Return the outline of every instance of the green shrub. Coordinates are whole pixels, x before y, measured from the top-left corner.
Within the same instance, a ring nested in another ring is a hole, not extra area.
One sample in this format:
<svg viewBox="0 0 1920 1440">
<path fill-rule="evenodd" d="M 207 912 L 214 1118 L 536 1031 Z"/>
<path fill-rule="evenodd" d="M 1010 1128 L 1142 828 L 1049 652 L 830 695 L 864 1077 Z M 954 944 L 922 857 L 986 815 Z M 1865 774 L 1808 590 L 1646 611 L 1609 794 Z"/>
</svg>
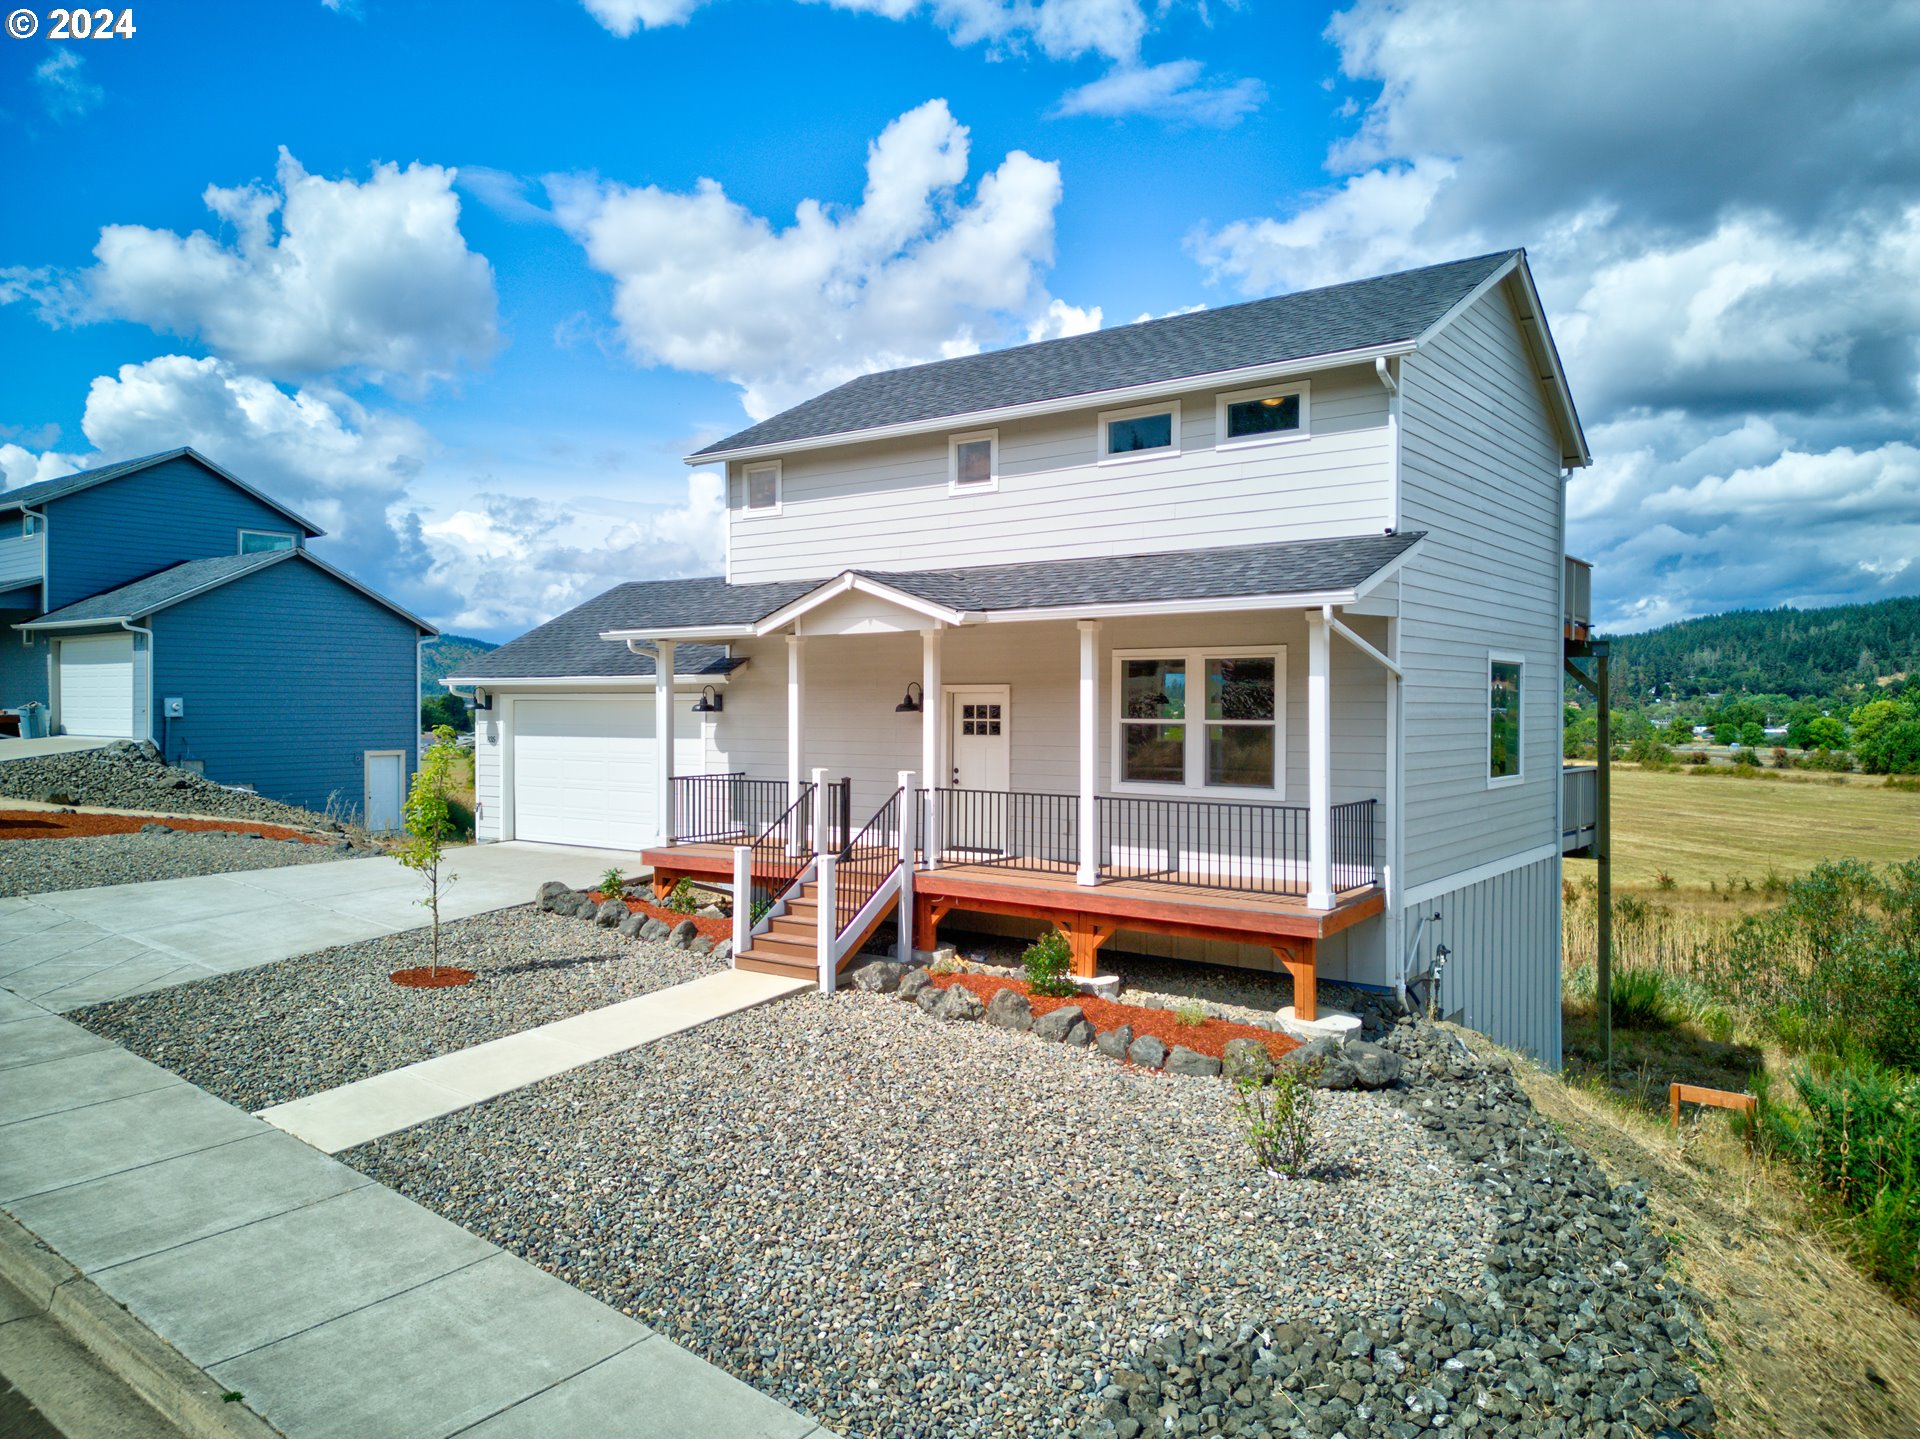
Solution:
<svg viewBox="0 0 1920 1440">
<path fill-rule="evenodd" d="M 679 914 L 691 915 L 701 908 L 701 902 L 689 880 L 683 879 L 676 884 L 668 895 L 661 903 L 662 907 Z"/>
<path fill-rule="evenodd" d="M 1610 978 L 1613 1025 L 1623 1029 L 1660 1029 L 1669 1026 L 1675 1017 L 1676 1007 L 1668 977 L 1656 970 L 1622 968 L 1613 971 Z"/>
<path fill-rule="evenodd" d="M 1295 1179 L 1305 1177 L 1314 1159 L 1312 1123 L 1316 1099 L 1309 1075 L 1303 1075 L 1297 1066 L 1283 1064 L 1265 1081 L 1247 1075 L 1236 1080 L 1236 1101 L 1256 1163 L 1265 1170 L 1277 1171 Z"/>
<path fill-rule="evenodd" d="M 1174 1006 L 1172 1012 L 1177 1023 L 1184 1026 L 1197 1027 L 1204 1024 L 1210 1018 L 1204 1006 L 1199 1001 L 1185 1000 Z"/>
<path fill-rule="evenodd" d="M 609 868 L 603 874 L 597 887 L 605 899 L 625 900 L 627 893 L 626 880 L 618 868 Z"/>
<path fill-rule="evenodd" d="M 1055 929 L 1044 934 L 1025 950 L 1022 959 L 1029 991 L 1037 996 L 1066 997 L 1078 992 L 1071 976 L 1071 942 L 1063 931 Z"/>
</svg>

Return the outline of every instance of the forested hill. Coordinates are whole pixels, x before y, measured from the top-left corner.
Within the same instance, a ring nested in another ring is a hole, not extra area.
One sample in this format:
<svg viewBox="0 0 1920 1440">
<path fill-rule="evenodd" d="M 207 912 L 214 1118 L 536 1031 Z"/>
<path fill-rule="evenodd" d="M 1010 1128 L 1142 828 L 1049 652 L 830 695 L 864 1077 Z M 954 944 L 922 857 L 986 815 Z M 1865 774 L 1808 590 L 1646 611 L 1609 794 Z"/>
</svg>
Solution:
<svg viewBox="0 0 1920 1440">
<path fill-rule="evenodd" d="M 1872 683 L 1878 677 L 1920 671 L 1920 595 L 1872 603 L 1808 610 L 1790 608 L 1736 611 L 1684 621 L 1642 633 L 1613 638 L 1615 694 L 1644 696 L 1657 684 L 1663 694 L 1679 697 L 1740 691 L 1801 697 L 1830 695 L 1848 686 Z"/>
<path fill-rule="evenodd" d="M 484 654 L 498 647 L 491 643 L 477 638 L 443 634 L 423 646 L 420 669 L 422 694 L 428 696 L 446 693 L 439 682 L 444 677 L 458 673 L 459 667 L 478 655 Z"/>
</svg>

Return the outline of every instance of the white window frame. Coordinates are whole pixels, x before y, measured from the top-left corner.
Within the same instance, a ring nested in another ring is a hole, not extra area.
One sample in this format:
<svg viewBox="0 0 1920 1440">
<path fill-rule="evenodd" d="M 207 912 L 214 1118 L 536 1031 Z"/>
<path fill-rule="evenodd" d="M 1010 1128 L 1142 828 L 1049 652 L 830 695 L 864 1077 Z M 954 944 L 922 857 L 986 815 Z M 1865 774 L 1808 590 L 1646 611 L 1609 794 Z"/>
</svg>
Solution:
<svg viewBox="0 0 1920 1440">
<path fill-rule="evenodd" d="M 755 461 L 741 465 L 742 503 L 739 513 L 744 516 L 756 518 L 775 516 L 781 512 L 784 497 L 783 488 L 782 462 L 777 459 L 769 461 Z M 756 507 L 751 504 L 751 477 L 755 472 L 772 470 L 774 481 L 774 500 L 772 505 Z"/>
<path fill-rule="evenodd" d="M 949 439 L 949 493 L 971 494 L 998 491 L 1000 472 L 997 428 L 951 435 Z M 990 473 L 985 481 L 961 482 L 958 472 L 958 451 L 961 444 L 984 441 L 990 442 Z"/>
<path fill-rule="evenodd" d="M 1220 450 L 1234 450 L 1277 444 L 1293 443 L 1310 437 L 1310 383 L 1306 381 L 1292 381 L 1254 389 L 1223 393 L 1216 397 L 1215 449 Z M 1227 438 L 1228 408 L 1233 404 L 1279 397 L 1298 394 L 1300 423 L 1296 430 L 1267 435 Z"/>
<path fill-rule="evenodd" d="M 45 517 L 23 509 L 21 513 L 21 538 L 31 538 L 44 533 L 45 525 Z"/>
<path fill-rule="evenodd" d="M 1525 691 L 1526 661 L 1524 656 L 1507 652 L 1489 651 L 1483 678 L 1483 702 L 1486 712 L 1486 724 L 1482 748 L 1487 774 L 1487 789 L 1507 788 L 1525 783 L 1525 726 L 1526 710 Z M 1492 702 L 1492 672 L 1495 664 L 1509 664 L 1517 667 L 1519 673 L 1516 685 L 1516 769 L 1512 775 L 1497 777 L 1492 774 L 1491 742 L 1493 717 Z"/>
<path fill-rule="evenodd" d="M 1099 413 L 1096 424 L 1095 447 L 1098 463 L 1102 465 L 1131 464 L 1139 461 L 1180 456 L 1181 452 L 1181 404 L 1177 399 Z M 1151 449 L 1116 453 L 1107 452 L 1109 422 L 1140 418 L 1164 413 L 1171 415 L 1170 445 Z"/>
<path fill-rule="evenodd" d="M 278 548 L 298 549 L 298 538 L 293 532 L 248 528 L 238 529 L 236 543 L 236 553 L 277 553 Z M 255 536 L 279 539 L 285 539 L 290 543 L 285 547 L 277 547 L 273 550 L 248 552 L 244 547 L 248 536 Z"/>
<path fill-rule="evenodd" d="M 1264 645 L 1215 645 L 1199 648 L 1163 646 L 1114 650 L 1111 654 L 1111 683 L 1108 703 L 1109 787 L 1112 794 L 1131 796 L 1190 798 L 1253 803 L 1284 803 L 1286 797 L 1287 755 L 1287 646 Z M 1206 763 L 1205 667 L 1208 661 L 1217 659 L 1272 659 L 1275 673 L 1274 780 L 1272 787 L 1213 785 L 1205 783 Z M 1124 698 L 1125 662 L 1132 660 L 1178 660 L 1186 666 L 1189 714 L 1180 722 L 1186 729 L 1183 754 L 1186 782 L 1176 785 L 1123 779 L 1123 721 L 1121 713 Z"/>
</svg>

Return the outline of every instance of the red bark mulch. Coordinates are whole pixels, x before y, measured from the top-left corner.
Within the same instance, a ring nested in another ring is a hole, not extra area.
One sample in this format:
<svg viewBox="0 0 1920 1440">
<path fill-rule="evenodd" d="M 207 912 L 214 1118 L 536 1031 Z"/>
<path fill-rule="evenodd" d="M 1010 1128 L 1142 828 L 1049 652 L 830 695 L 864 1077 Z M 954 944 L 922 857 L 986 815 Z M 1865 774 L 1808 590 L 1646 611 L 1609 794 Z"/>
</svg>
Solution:
<svg viewBox="0 0 1920 1440">
<path fill-rule="evenodd" d="M 699 934 L 714 942 L 731 938 L 733 933 L 731 918 L 721 919 L 683 914 L 652 903 L 628 896 L 625 902 L 630 912 L 641 913 L 660 920 L 671 927 L 683 920 L 692 920 Z M 587 892 L 595 904 L 604 903 L 606 896 L 600 891 L 595 889 Z"/>
<path fill-rule="evenodd" d="M 1255 1026 L 1210 1018 L 1198 1026 L 1183 1024 L 1172 1011 L 1125 1004 L 1088 995 L 1060 998 L 1033 995 L 1025 981 L 1002 976 L 967 973 L 930 976 L 935 986 L 963 985 L 986 1003 L 1001 989 L 1013 989 L 1027 996 L 1035 1018 L 1065 1005 L 1077 1005 L 1097 1033 L 1105 1033 L 1131 1024 L 1136 1039 L 1146 1034 L 1156 1037 L 1171 1050 L 1176 1044 L 1219 1060 L 1229 1039 L 1247 1038 L 1261 1042 L 1276 1061 L 1300 1044 L 1288 1036 Z"/>
<path fill-rule="evenodd" d="M 308 844 L 328 844 L 333 837 L 321 837 L 278 826 L 253 822 L 196 820 L 154 815 L 70 813 L 33 810 L 0 810 L 0 840 L 61 839 L 136 833 L 144 823 L 162 823 L 177 831 L 242 833 L 253 832 L 274 840 L 295 839 Z"/>
<path fill-rule="evenodd" d="M 451 966 L 441 966 L 437 968 L 423 966 L 404 969 L 391 973 L 389 978 L 393 983 L 410 988 L 448 988 L 468 984 L 476 978 L 476 972 Z"/>
</svg>

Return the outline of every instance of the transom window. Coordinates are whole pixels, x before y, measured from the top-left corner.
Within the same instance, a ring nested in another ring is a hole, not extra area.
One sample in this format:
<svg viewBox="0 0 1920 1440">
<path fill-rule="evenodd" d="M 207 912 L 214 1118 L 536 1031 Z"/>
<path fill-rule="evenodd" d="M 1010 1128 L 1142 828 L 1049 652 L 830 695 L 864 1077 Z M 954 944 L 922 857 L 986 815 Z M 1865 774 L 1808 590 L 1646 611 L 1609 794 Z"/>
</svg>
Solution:
<svg viewBox="0 0 1920 1440">
<path fill-rule="evenodd" d="M 1309 386 L 1304 382 L 1291 382 L 1287 385 L 1225 394 L 1218 396 L 1216 448 L 1230 448 L 1303 438 L 1308 432 L 1309 406 Z"/>
<path fill-rule="evenodd" d="M 778 462 L 745 466 L 743 474 L 745 508 L 752 511 L 771 511 L 778 508 L 780 501 L 780 467 Z"/>
<path fill-rule="evenodd" d="M 1116 656 L 1117 731 L 1112 779 L 1117 787 L 1162 786 L 1193 790 L 1255 790 L 1272 794 L 1282 791 L 1284 748 L 1281 696 L 1284 689 L 1284 650 L 1197 651 L 1156 654 L 1129 652 Z M 1189 710 L 1189 679 L 1198 679 L 1202 687 L 1196 714 Z"/>
<path fill-rule="evenodd" d="M 1121 411 L 1103 413 L 1099 417 L 1099 453 L 1103 462 L 1179 454 L 1180 409 L 1177 403 L 1164 403 Z"/>
<path fill-rule="evenodd" d="M 242 529 L 239 533 L 239 554 L 245 554 L 289 550 L 295 548 L 295 536 L 286 532 L 272 532 Z"/>
<path fill-rule="evenodd" d="M 950 437 L 950 489 L 993 489 L 998 479 L 997 448 L 997 431 L 985 431 Z"/>
<path fill-rule="evenodd" d="M 1495 655 L 1489 658 L 1489 678 L 1488 773 L 1490 786 L 1517 783 L 1522 779 L 1522 692 L 1523 662 L 1517 657 Z"/>
</svg>

